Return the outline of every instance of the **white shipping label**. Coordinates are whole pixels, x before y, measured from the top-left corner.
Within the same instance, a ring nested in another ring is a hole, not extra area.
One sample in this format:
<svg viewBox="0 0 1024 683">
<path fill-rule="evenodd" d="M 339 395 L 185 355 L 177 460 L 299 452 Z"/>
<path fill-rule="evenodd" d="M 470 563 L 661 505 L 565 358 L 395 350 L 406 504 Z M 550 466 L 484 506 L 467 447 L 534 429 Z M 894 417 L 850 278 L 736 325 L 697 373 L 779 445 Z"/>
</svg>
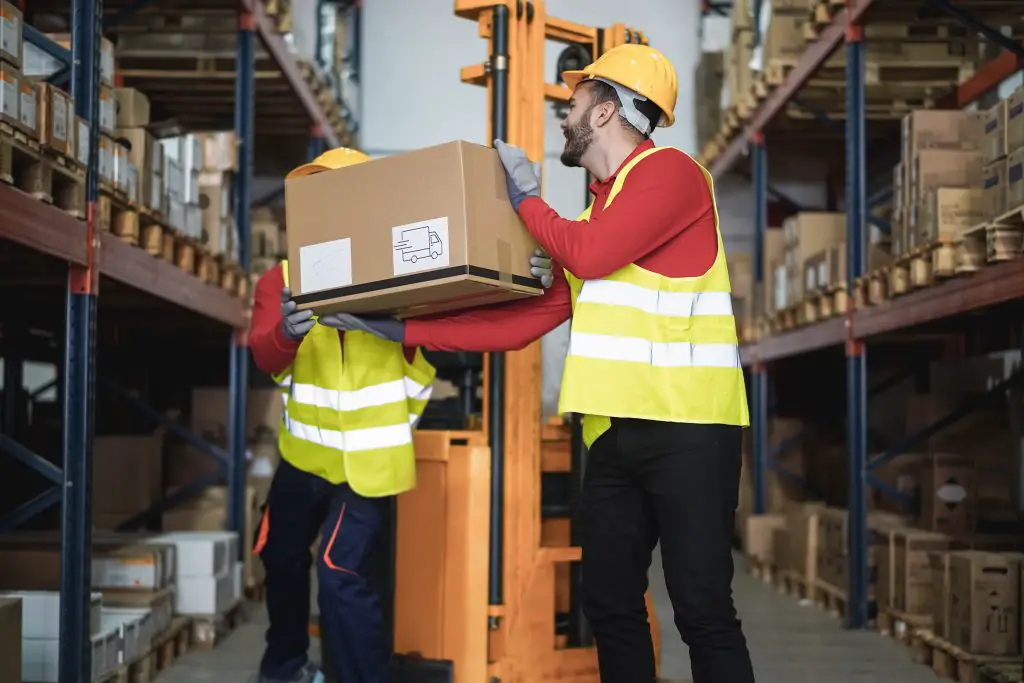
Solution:
<svg viewBox="0 0 1024 683">
<path fill-rule="evenodd" d="M 100 118 L 100 124 L 101 128 L 109 132 L 114 130 L 116 126 L 116 116 L 115 101 L 110 93 L 104 93 L 107 97 L 101 97 L 99 110 Z"/>
<path fill-rule="evenodd" d="M 138 171 L 136 167 L 129 164 L 127 167 L 127 192 L 129 200 L 134 203 L 139 203 L 138 182 Z"/>
<path fill-rule="evenodd" d="M 37 124 L 37 97 L 35 89 L 22 92 L 20 100 L 20 119 L 23 125 L 34 131 L 36 130 Z"/>
<path fill-rule="evenodd" d="M 449 265 L 450 255 L 450 247 L 447 216 L 408 224 L 392 228 L 393 237 L 392 242 L 393 274 L 397 276 L 445 267 Z"/>
<path fill-rule="evenodd" d="M 0 81 L 0 88 L 2 88 L 2 92 L 0 92 L 0 112 L 5 116 L 16 119 L 18 116 L 18 97 L 19 95 L 17 82 L 4 79 Z"/>
<path fill-rule="evenodd" d="M 300 293 L 304 294 L 348 286 L 352 284 L 352 269 L 351 238 L 344 238 L 305 246 L 299 248 L 300 274 Z"/>
<path fill-rule="evenodd" d="M 818 286 L 823 287 L 827 284 L 831 286 L 836 283 L 828 283 L 827 262 L 824 261 L 818 264 L 818 270 L 817 279 Z"/>
<path fill-rule="evenodd" d="M 89 126 L 83 121 L 79 121 L 77 127 L 77 155 L 79 163 L 87 166 L 89 159 Z"/>
<path fill-rule="evenodd" d="M 813 266 L 805 270 L 805 288 L 809 293 L 815 289 L 815 270 Z"/>
<path fill-rule="evenodd" d="M 68 142 L 68 103 L 62 96 L 52 93 L 51 96 L 52 107 L 51 116 L 51 130 L 52 138 L 59 141 Z"/>
</svg>

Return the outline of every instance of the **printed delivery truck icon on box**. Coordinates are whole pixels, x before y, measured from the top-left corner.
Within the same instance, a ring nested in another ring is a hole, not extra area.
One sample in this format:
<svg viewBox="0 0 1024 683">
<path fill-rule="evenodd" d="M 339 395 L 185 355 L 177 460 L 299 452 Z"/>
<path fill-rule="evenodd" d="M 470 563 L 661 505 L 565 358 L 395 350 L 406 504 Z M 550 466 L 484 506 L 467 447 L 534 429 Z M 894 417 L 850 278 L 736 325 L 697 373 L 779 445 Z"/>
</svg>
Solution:
<svg viewBox="0 0 1024 683">
<path fill-rule="evenodd" d="M 395 246 L 396 251 L 400 252 L 403 260 L 414 264 L 419 260 L 428 257 L 435 260 L 444 254 L 444 246 L 440 236 L 427 225 L 402 230 L 400 240 Z"/>
</svg>

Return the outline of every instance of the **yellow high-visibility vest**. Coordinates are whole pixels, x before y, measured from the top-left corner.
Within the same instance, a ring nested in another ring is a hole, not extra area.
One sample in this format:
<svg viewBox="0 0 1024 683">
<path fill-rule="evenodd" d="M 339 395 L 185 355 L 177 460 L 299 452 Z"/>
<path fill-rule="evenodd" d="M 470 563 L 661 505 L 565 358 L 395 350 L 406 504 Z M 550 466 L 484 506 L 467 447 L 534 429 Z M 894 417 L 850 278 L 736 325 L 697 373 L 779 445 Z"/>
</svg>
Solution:
<svg viewBox="0 0 1024 683">
<path fill-rule="evenodd" d="M 569 347 L 561 385 L 559 411 L 583 414 L 583 439 L 588 447 L 611 426 L 611 417 L 646 419 L 656 421 L 749 426 L 749 417 L 736 328 L 732 307 L 730 282 L 718 220 L 712 175 L 701 167 L 712 196 L 718 251 L 714 265 L 702 276 L 679 278 L 666 277 L 631 264 L 601 279 L 584 281 L 565 271 L 571 289 L 573 309 Z M 628 174 L 637 164 L 665 147 L 646 150 L 625 165 L 614 182 L 604 207 L 609 206 L 622 188 Z M 592 204 L 576 220 L 589 220 Z"/>
<path fill-rule="evenodd" d="M 295 467 L 335 483 L 347 482 L 355 492 L 368 497 L 379 497 L 401 493 L 415 487 L 416 470 L 412 431 L 422 414 L 429 399 L 436 371 L 418 348 L 411 364 L 406 360 L 402 344 L 359 331 L 346 331 L 340 344 L 338 330 L 317 324 L 302 341 L 292 365 L 273 377 L 282 389 L 285 408 L 278 439 L 281 456 Z M 282 263 L 285 287 L 289 284 L 287 260 Z"/>
</svg>

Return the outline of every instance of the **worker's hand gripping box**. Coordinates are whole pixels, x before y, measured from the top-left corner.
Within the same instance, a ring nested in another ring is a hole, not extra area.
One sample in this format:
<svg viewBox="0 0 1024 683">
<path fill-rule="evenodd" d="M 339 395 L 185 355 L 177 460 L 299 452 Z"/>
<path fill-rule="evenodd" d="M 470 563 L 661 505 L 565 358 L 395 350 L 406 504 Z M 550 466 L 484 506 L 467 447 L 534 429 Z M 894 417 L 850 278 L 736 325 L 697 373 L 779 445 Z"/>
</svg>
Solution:
<svg viewBox="0 0 1024 683">
<path fill-rule="evenodd" d="M 543 294 L 539 281 L 530 275 L 529 259 L 537 245 L 509 203 L 503 169 L 494 149 L 462 141 L 455 142 L 285 181 L 289 282 L 298 307 L 322 314 L 342 312 L 412 317 Z"/>
</svg>

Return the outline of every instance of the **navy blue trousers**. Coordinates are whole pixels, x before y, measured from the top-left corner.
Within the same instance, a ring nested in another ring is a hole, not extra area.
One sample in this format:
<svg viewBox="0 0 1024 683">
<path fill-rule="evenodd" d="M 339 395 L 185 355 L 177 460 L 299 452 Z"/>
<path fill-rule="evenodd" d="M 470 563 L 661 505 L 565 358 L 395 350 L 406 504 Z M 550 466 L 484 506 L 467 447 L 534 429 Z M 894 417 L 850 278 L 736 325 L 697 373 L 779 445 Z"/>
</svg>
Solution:
<svg viewBox="0 0 1024 683">
<path fill-rule="evenodd" d="M 391 498 L 366 498 L 356 493 L 346 484 L 336 485 L 298 469 L 282 460 L 275 474 L 255 543 L 267 573 L 267 607 L 270 620 L 260 672 L 267 677 L 285 680 L 293 679 L 308 660 L 310 609 L 310 571 L 315 558 L 319 588 L 318 601 L 323 626 L 322 647 L 333 668 L 326 673 L 343 683 L 386 683 L 391 650 L 390 618 L 385 620 L 375 578 L 389 575 L 384 564 L 391 559 L 386 545 L 390 534 Z M 309 550 L 322 528 L 322 539 L 313 559 Z"/>
</svg>

